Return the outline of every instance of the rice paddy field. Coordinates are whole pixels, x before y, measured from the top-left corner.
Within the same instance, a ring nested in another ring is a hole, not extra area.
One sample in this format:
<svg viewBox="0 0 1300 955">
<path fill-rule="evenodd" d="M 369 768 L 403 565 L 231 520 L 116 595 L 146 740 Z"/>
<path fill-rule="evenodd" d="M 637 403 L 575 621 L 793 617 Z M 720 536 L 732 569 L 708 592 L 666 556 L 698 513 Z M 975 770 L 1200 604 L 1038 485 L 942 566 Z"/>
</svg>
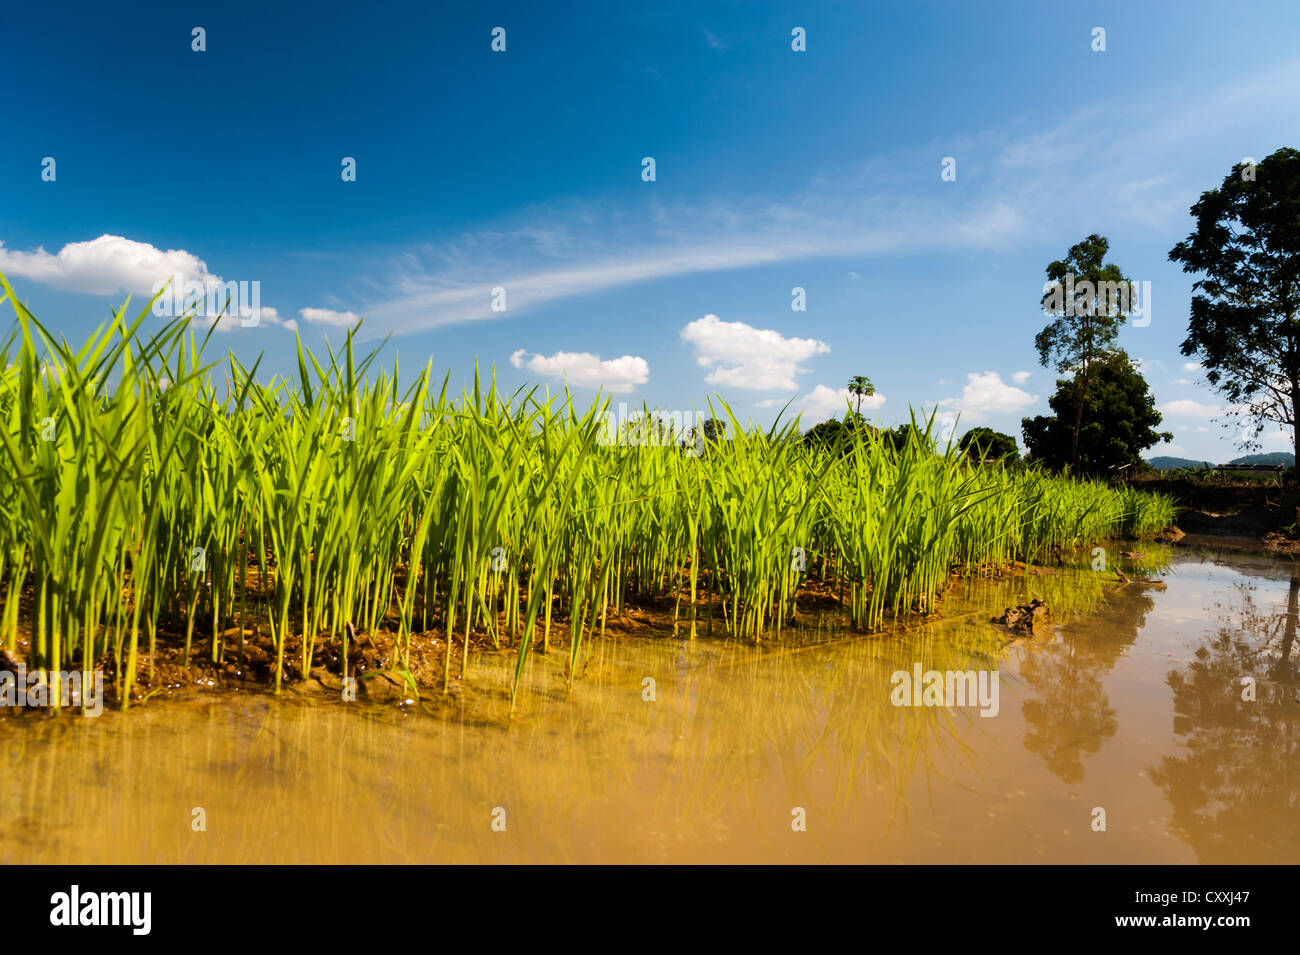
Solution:
<svg viewBox="0 0 1300 955">
<path fill-rule="evenodd" d="M 720 633 L 753 643 L 779 639 L 812 601 L 835 606 L 838 626 L 863 633 L 931 608 L 954 571 L 1036 559 L 1107 538 L 1148 534 L 1172 523 L 1172 500 L 1100 483 L 993 465 L 971 466 L 952 449 L 937 448 L 926 420 L 897 448 L 869 428 L 854 428 L 840 447 L 809 445 L 795 420 L 763 430 L 745 426 L 723 405 L 709 411 L 727 424 L 722 434 L 691 433 L 649 443 L 632 427 L 612 427 L 605 403 L 499 391 L 490 376 L 454 395 L 429 364 L 412 372 L 358 355 L 353 335 L 323 356 L 298 346 L 297 376 L 267 377 L 199 337 L 184 319 L 151 333 L 141 329 L 151 312 L 119 310 L 84 343 L 69 343 L 47 331 L 3 283 L 16 323 L 0 347 L 0 641 L 31 668 L 51 675 L 103 667 L 123 709 L 137 699 L 140 674 L 166 646 L 181 664 L 243 662 L 246 638 L 269 637 L 273 688 L 328 662 L 342 678 L 355 674 L 356 640 L 387 634 L 387 667 L 408 679 L 412 693 L 433 692 L 413 676 L 412 649 L 419 634 L 440 634 L 442 689 L 470 674 L 480 649 L 511 655 L 510 707 L 532 652 L 564 661 L 564 680 L 571 686 L 593 646 L 628 606 L 657 605 L 671 615 L 674 634 Z"/>
<path fill-rule="evenodd" d="M 581 680 L 568 688 L 561 669 L 531 657 L 514 717 L 505 720 L 501 704 L 515 675 L 510 655 L 483 654 L 471 677 L 482 696 L 465 695 L 454 719 L 428 693 L 408 706 L 372 705 L 258 689 L 167 700 L 99 717 L 0 719 L 0 863 L 362 864 L 367 863 L 1010 863 L 1228 864 L 1293 862 L 1300 850 L 1294 652 L 1300 576 L 1276 560 L 1144 544 L 1142 561 L 1122 560 L 1129 575 L 1158 577 L 1163 586 L 1124 585 L 1081 560 L 1042 572 L 958 578 L 945 596 L 943 613 L 869 637 L 796 627 L 779 642 L 627 635 L 597 641 Z M 890 674 L 917 666 L 937 670 L 998 669 L 1001 702 L 994 719 L 968 707 L 897 707 L 890 701 Z M 988 622 L 988 613 L 1033 596 L 1051 603 L 1060 626 L 1051 633 L 1011 642 Z M 1259 682 L 1254 704 L 1232 701 L 1246 676 Z M 1108 810 L 1107 832 L 1091 825 L 1096 806 Z M 794 811 L 806 813 L 806 830 L 791 828 Z"/>
</svg>

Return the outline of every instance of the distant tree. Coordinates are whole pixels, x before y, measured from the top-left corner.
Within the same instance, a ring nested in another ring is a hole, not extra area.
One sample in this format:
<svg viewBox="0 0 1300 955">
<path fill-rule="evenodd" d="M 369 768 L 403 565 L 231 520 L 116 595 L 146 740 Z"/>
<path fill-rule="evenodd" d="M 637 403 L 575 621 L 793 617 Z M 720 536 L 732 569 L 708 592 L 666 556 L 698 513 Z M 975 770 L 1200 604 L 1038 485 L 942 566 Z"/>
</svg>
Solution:
<svg viewBox="0 0 1300 955">
<path fill-rule="evenodd" d="M 855 409 L 855 415 L 860 416 L 861 405 L 863 397 L 873 396 L 875 392 L 874 386 L 870 380 L 864 376 L 855 376 L 850 379 L 847 387 L 849 392 L 857 398 Z"/>
<path fill-rule="evenodd" d="M 1154 431 L 1162 420 L 1146 381 L 1121 349 L 1093 357 L 1089 387 L 1085 391 L 1078 377 L 1058 380 L 1056 393 L 1048 400 L 1054 415 L 1022 419 L 1022 428 L 1026 446 L 1032 458 L 1056 470 L 1072 464 L 1075 456 L 1073 422 L 1079 421 L 1078 407 L 1081 399 L 1086 404 L 1085 425 L 1078 434 L 1078 472 L 1099 473 L 1124 464 L 1140 464 L 1142 452 L 1160 442 L 1172 440 L 1172 434 Z"/>
<path fill-rule="evenodd" d="M 721 419 L 711 417 L 703 420 L 699 425 L 688 428 L 679 443 L 684 446 L 696 446 L 702 451 L 726 438 L 727 422 Z"/>
<path fill-rule="evenodd" d="M 1034 339 L 1043 367 L 1054 366 L 1059 373 L 1072 372 L 1078 383 L 1084 400 L 1077 402 L 1071 428 L 1070 461 L 1077 469 L 1081 462 L 1080 438 L 1091 385 L 1093 363 L 1113 347 L 1126 318 L 1123 309 L 1130 300 L 1125 290 L 1128 283 L 1118 266 L 1104 262 L 1109 242 L 1104 236 L 1093 234 L 1069 249 L 1065 259 L 1051 262 L 1046 269 L 1049 285 L 1042 297 L 1043 311 L 1054 319 Z"/>
<path fill-rule="evenodd" d="M 921 428 L 917 428 L 912 422 L 897 425 L 894 429 L 881 431 L 880 436 L 883 443 L 887 444 L 896 451 L 902 450 L 910 440 L 914 440 L 923 447 L 927 447 L 934 451 L 936 447 L 936 437 L 933 431 L 928 434 Z"/>
<path fill-rule="evenodd" d="M 825 448 L 836 448 L 847 445 L 853 425 L 841 419 L 830 419 L 812 427 L 804 436 L 805 443 L 810 446 L 819 446 Z"/>
<path fill-rule="evenodd" d="M 1300 403 L 1300 151 L 1282 147 L 1252 167 L 1245 163 L 1236 163 L 1219 188 L 1204 192 L 1190 210 L 1197 223 L 1195 231 L 1171 250 L 1169 260 L 1181 263 L 1185 272 L 1203 274 L 1194 284 L 1188 335 L 1181 347 L 1183 356 L 1197 356 L 1210 384 L 1224 395 L 1233 413 L 1253 422 L 1255 439 L 1270 421 L 1293 430 L 1293 461 L 1300 467 L 1300 431 L 1295 427 Z"/>
<path fill-rule="evenodd" d="M 857 435 L 862 434 L 864 438 L 879 437 L 892 444 L 892 433 L 875 428 L 851 412 L 847 412 L 843 419 L 830 419 L 812 427 L 802 438 L 805 445 L 833 449 L 837 448 L 844 454 L 852 453 Z"/>
<path fill-rule="evenodd" d="M 994 459 L 1011 462 L 1018 461 L 1020 452 L 1015 438 L 986 427 L 977 427 L 965 433 L 958 443 L 959 450 L 965 455 L 978 460 Z"/>
</svg>

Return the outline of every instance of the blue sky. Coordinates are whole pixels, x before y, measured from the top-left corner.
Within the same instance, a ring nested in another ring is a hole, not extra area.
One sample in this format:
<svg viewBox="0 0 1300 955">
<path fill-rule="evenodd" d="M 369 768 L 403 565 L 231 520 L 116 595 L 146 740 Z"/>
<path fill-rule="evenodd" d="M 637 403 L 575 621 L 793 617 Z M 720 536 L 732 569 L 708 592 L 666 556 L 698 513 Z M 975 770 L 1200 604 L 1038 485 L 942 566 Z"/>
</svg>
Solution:
<svg viewBox="0 0 1300 955">
<path fill-rule="evenodd" d="M 314 348 L 364 314 L 363 334 L 412 369 L 429 360 L 458 387 L 471 382 L 475 359 L 507 385 L 570 386 L 584 402 L 602 385 L 615 401 L 686 410 L 719 393 L 740 416 L 766 422 L 791 397 L 807 425 L 842 412 L 846 379 L 865 373 L 879 389 L 869 415 L 894 424 L 914 405 L 1018 435 L 1021 416 L 1044 412 L 1057 375 L 1036 363 L 1044 266 L 1092 231 L 1110 238 L 1112 260 L 1152 289 L 1151 324 L 1124 329 L 1120 344 L 1141 361 L 1175 441 L 1151 451 L 1221 460 L 1239 452 L 1220 400 L 1180 354 L 1193 282 L 1166 255 L 1192 228 L 1188 207 L 1241 159 L 1300 144 L 1300 3 L 1196 3 L 767 3 L 314 5 L 309 13 L 238 3 L 107 9 L 98 4 L 24 5 L 7 12 L 0 89 L 6 148 L 0 151 L 0 267 L 37 315 L 75 341 L 128 294 L 147 300 L 154 283 L 174 275 L 261 283 L 258 325 L 222 327 L 214 347 L 264 355 L 266 371 L 293 370 L 294 329 Z M 940 179 L 943 157 L 956 159 L 957 181 Z M 356 159 L 356 181 L 342 181 L 343 157 Z M 493 27 L 505 29 L 505 52 L 491 50 Z M 791 310 L 793 288 L 805 289 L 806 311 Z M 192 50 L 192 28 L 205 29 L 206 51 Z M 806 31 L 806 51 L 790 48 L 793 28 Z M 1093 51 L 1093 28 L 1105 28 L 1106 51 Z M 1266 449 L 1287 449 L 1289 437 L 1266 435 Z M 655 158 L 655 181 L 643 180 L 643 157 Z M 493 311 L 494 288 L 505 289 L 505 311 Z"/>
</svg>

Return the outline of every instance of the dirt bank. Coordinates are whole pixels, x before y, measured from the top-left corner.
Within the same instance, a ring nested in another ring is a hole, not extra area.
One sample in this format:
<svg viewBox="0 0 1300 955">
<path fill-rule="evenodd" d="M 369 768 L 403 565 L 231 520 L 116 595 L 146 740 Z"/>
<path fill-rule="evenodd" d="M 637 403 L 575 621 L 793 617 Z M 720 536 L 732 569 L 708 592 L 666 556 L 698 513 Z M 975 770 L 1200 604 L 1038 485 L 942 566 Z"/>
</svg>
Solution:
<svg viewBox="0 0 1300 955">
<path fill-rule="evenodd" d="M 1300 490 L 1293 486 L 1280 487 L 1251 483 L 1222 484 L 1198 481 L 1162 479 L 1139 482 L 1138 486 L 1145 491 L 1155 491 L 1173 496 L 1180 509 L 1176 524 L 1185 536 L 1177 541 L 1181 546 L 1211 546 L 1238 551 L 1261 552 L 1280 555 L 1300 555 Z"/>
</svg>

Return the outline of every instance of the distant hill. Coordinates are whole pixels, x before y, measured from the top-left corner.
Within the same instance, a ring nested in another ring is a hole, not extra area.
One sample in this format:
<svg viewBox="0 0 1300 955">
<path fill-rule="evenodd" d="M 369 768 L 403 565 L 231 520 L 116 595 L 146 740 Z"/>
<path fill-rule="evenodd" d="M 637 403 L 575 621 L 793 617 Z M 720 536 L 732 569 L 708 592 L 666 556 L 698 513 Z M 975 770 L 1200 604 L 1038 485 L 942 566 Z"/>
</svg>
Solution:
<svg viewBox="0 0 1300 955">
<path fill-rule="evenodd" d="M 1294 454 L 1289 452 L 1270 452 L 1239 457 L 1225 463 L 1232 465 L 1249 465 L 1254 464 L 1291 466 L 1294 462 Z M 1157 470 L 1172 470 L 1184 468 L 1199 468 L 1213 467 L 1215 463 L 1172 456 L 1158 456 L 1148 459 L 1147 463 Z"/>
<path fill-rule="evenodd" d="M 1291 452 L 1270 452 L 1250 455 L 1233 459 L 1226 463 L 1231 464 L 1293 465 L 1295 461 L 1295 455 Z"/>
<path fill-rule="evenodd" d="M 1159 456 L 1149 459 L 1147 463 L 1157 470 L 1171 470 L 1183 468 L 1204 468 L 1208 466 L 1213 466 L 1211 462 L 1200 461 L 1186 458 L 1169 456 Z"/>
</svg>

